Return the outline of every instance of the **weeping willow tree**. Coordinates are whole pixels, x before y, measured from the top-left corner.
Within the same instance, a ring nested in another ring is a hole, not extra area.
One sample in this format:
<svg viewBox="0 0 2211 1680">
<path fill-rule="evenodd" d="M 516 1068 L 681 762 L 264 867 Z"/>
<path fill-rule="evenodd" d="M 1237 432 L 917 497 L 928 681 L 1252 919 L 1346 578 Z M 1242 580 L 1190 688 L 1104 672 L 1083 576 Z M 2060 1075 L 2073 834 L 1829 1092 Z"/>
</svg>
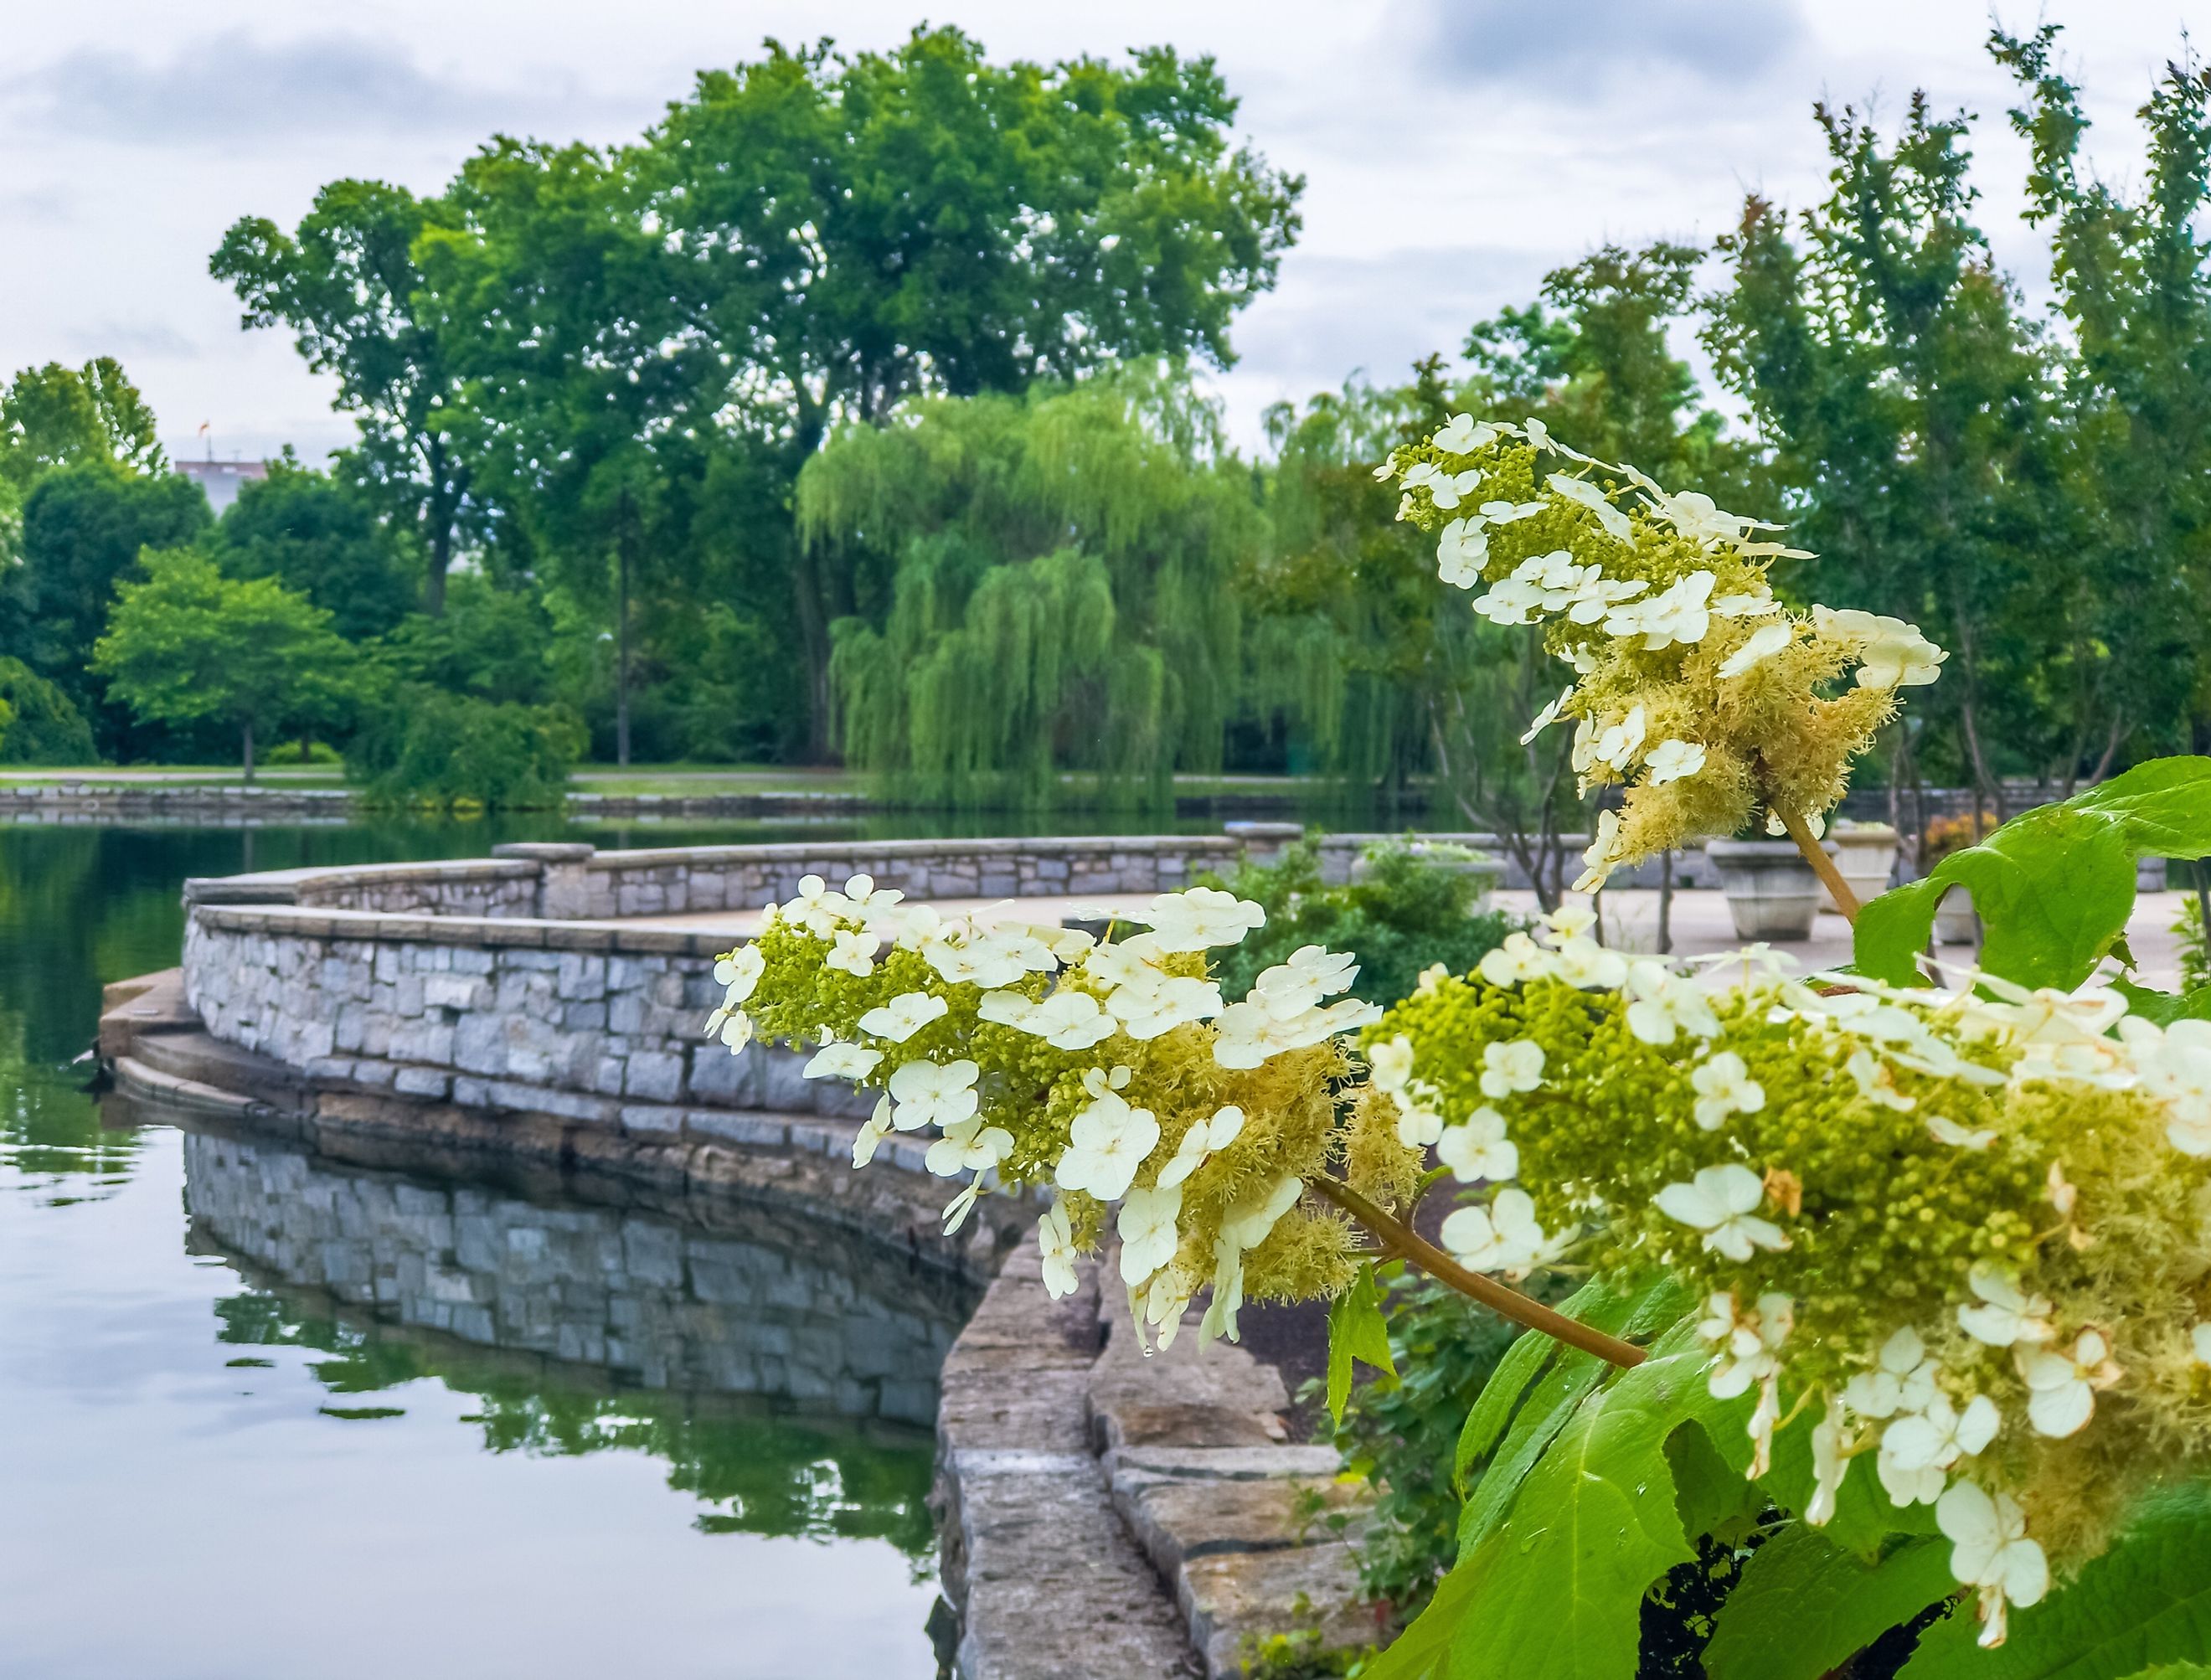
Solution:
<svg viewBox="0 0 2211 1680">
<path fill-rule="evenodd" d="M 867 605 L 833 626 L 832 682 L 845 755 L 901 798 L 958 804 L 1041 804 L 1063 797 L 1069 771 L 1112 801 L 1166 800 L 1175 771 L 1216 772 L 1239 676 L 1240 579 L 1262 549 L 1266 526 L 1251 474 L 1224 446 L 1216 411 L 1178 380 L 1125 375 L 1022 395 L 919 398 L 900 406 L 886 426 L 847 428 L 806 465 L 797 485 L 799 533 L 816 560 L 863 581 L 852 594 Z"/>
</svg>

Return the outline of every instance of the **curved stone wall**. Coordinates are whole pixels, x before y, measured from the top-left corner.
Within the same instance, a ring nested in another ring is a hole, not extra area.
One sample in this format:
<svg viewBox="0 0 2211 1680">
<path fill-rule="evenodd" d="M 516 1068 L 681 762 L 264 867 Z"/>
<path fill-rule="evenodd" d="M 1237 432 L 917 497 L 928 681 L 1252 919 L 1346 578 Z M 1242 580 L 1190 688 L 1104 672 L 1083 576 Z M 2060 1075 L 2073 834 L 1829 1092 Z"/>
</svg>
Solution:
<svg viewBox="0 0 2211 1680">
<path fill-rule="evenodd" d="M 348 1092 L 480 1112 L 538 1115 L 650 1143 L 778 1142 L 779 1115 L 859 1118 L 872 1104 L 833 1083 L 802 1080 L 797 1056 L 755 1044 L 736 1057 L 699 1035 L 718 997 L 711 960 L 739 937 L 712 922 L 792 895 L 808 873 L 838 881 L 861 871 L 916 900 L 1070 899 L 1173 890 L 1202 873 L 1273 856 L 1303 831 L 1293 825 L 1245 823 L 1216 835 L 834 842 L 598 852 L 585 844 L 506 845 L 486 859 L 300 870 L 187 882 L 184 998 L 209 1037 L 296 1071 L 312 1093 Z M 1341 879 L 1371 835 L 1333 835 L 1323 844 L 1327 872 Z M 885 1150 L 898 1164 L 921 1167 L 918 1141 L 894 1137 Z"/>
</svg>

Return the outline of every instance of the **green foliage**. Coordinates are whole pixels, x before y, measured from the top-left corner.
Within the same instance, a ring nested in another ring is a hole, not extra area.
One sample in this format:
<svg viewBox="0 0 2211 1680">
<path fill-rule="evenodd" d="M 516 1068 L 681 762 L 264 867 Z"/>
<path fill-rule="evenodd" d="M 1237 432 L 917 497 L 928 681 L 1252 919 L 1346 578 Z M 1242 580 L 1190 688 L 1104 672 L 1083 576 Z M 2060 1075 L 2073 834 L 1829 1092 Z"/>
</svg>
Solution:
<svg viewBox="0 0 2211 1680">
<path fill-rule="evenodd" d="M 190 549 L 146 553 L 146 581 L 121 585 L 107 632 L 95 646 L 92 667 L 109 681 L 110 692 L 142 718 L 167 723 L 218 718 L 241 731 L 245 775 L 254 773 L 254 737 L 291 721 L 328 719 L 348 704 L 352 650 L 329 628 L 329 614 L 271 579 L 238 580 L 223 578 L 212 560 Z"/>
<path fill-rule="evenodd" d="M 1351 1288 L 1332 1301 L 1329 1312 L 1326 1402 L 1330 1416 L 1340 1431 L 1351 1389 L 1354 1361 L 1364 1362 L 1382 1374 L 1388 1386 L 1394 1386 L 1397 1376 L 1387 1324 L 1383 1315 L 1374 1265 L 1363 1265 Z"/>
<path fill-rule="evenodd" d="M 0 724 L 0 765 L 88 765 L 97 761 L 99 755 L 90 728 L 67 695 L 56 685 L 36 675 L 20 659 L 0 657 L 0 705 L 9 714 Z"/>
<path fill-rule="evenodd" d="M 415 592 L 411 567 L 397 551 L 394 536 L 358 492 L 327 475 L 300 466 L 288 450 L 284 458 L 271 464 L 268 478 L 243 484 L 237 500 L 222 515 L 215 538 L 215 553 L 227 572 L 241 578 L 271 577 L 331 614 L 334 629 L 350 642 L 389 632 L 410 610 Z"/>
<path fill-rule="evenodd" d="M 888 428 L 841 431 L 799 477 L 799 531 L 809 552 L 834 556 L 851 577 L 880 579 L 888 610 L 839 622 L 833 670 L 849 761 L 927 798 L 1044 799 L 1061 769 L 1097 770 L 1110 787 L 1164 798 L 1173 769 L 1214 770 L 1235 684 L 1239 614 L 1233 575 L 1261 543 L 1263 525 L 1247 478 L 1227 454 L 1215 412 L 1183 384 L 1123 378 L 1012 397 L 914 403 Z"/>
<path fill-rule="evenodd" d="M 259 761 L 265 766 L 336 766 L 342 763 L 342 755 L 336 748 L 324 741 L 313 740 L 306 741 L 292 740 L 280 743 L 259 756 Z"/>
<path fill-rule="evenodd" d="M 1949 1568 L 1949 1545 L 1938 1538 L 1903 1539 L 1872 1562 L 1832 1544 L 1816 1529 L 1792 1521 L 1752 1552 L 1717 1622 L 1702 1661 L 1711 1680 L 1820 1680 L 1895 1628 L 1911 1623 L 1930 1607 L 1943 1604 L 1957 1588 Z"/>
<path fill-rule="evenodd" d="M 20 371 L 0 397 L 0 476 L 21 491 L 54 467 L 88 464 L 113 465 L 135 473 L 159 473 L 166 465 L 151 409 L 116 360 L 100 356 L 74 370 L 57 362 Z"/>
<path fill-rule="evenodd" d="M 2181 979 L 2184 992 L 2192 993 L 2211 986 L 2211 940 L 2208 940 L 2202 897 L 2196 894 L 2184 900 L 2181 913 L 2172 930 L 2178 937 Z M 2199 862 L 2197 869 L 2207 867 Z"/>
<path fill-rule="evenodd" d="M 451 579 L 443 616 L 413 615 L 402 621 L 382 641 L 379 661 L 398 679 L 460 695 L 500 702 L 537 705 L 549 699 L 554 685 L 556 629 L 543 598 L 527 590 L 501 587 L 488 579 L 464 573 Z"/>
<path fill-rule="evenodd" d="M 119 583 L 141 576 L 141 549 L 182 547 L 197 541 L 212 520 L 206 498 L 196 484 L 170 473 L 136 477 L 105 461 L 57 467 L 43 474 L 23 504 L 23 564 L 4 580 L 7 645 L 39 675 L 58 684 L 94 725 L 104 751 L 120 744 L 120 732 L 94 710 L 102 694 L 86 671 L 92 648 L 105 625 Z"/>
<path fill-rule="evenodd" d="M 348 776 L 366 785 L 370 798 L 385 803 L 435 806 L 477 805 L 494 809 L 557 809 L 564 799 L 568 775 L 587 742 L 580 722 L 564 707 L 495 702 L 421 688 L 401 688 L 378 710 L 377 719 L 356 736 L 346 755 Z"/>
<path fill-rule="evenodd" d="M 1991 1652 L 1976 1648 L 1972 1617 L 1955 1615 L 1923 1636 L 1917 1656 L 1903 1671 L 1905 1680 L 2038 1680 L 2063 1675 L 2066 1680 L 2118 1680 L 2158 1665 L 2211 1663 L 2211 1491 L 2192 1483 L 2150 1499 L 2108 1552 L 2085 1565 L 2077 1580 L 2031 1613 L 2016 1618 L 2006 1645 Z"/>
<path fill-rule="evenodd" d="M 1990 973 L 2025 986 L 2072 989 L 2121 941 L 2135 899 L 2135 858 L 2146 854 L 2193 859 L 2211 853 L 2211 758 L 2154 760 L 2059 804 L 2038 809 L 2008 822 L 1976 846 L 1952 853 L 1923 880 L 1888 892 L 1865 907 L 1855 927 L 1855 958 L 1862 969 L 1898 985 L 1913 983 L 1916 955 L 1927 943 L 1938 901 L 1954 885 L 1967 887 L 1986 931 L 1980 963 Z"/>
<path fill-rule="evenodd" d="M 1279 864 L 1243 864 L 1222 885 L 1267 910 L 1267 924 L 1218 956 L 1217 969 L 1226 996 L 1243 997 L 1261 972 L 1307 943 L 1356 954 L 1361 967 L 1352 995 L 1389 1007 L 1413 993 L 1424 970 L 1440 962 L 1453 974 L 1467 973 L 1516 925 L 1504 913 L 1475 908 L 1483 881 L 1461 866 L 1470 857 L 1453 848 L 1391 843 L 1369 847 L 1361 879 L 1336 887 L 1322 882 L 1318 842 L 1306 840 L 1287 848 Z"/>
<path fill-rule="evenodd" d="M 229 229 L 209 264 L 212 276 L 231 286 L 244 304 L 241 327 L 288 326 L 306 364 L 338 383 L 337 406 L 355 415 L 360 440 L 354 461 L 360 479 L 399 526 L 420 540 L 427 562 L 422 604 L 433 616 L 443 610 L 445 579 L 469 504 L 471 464 L 455 443 L 468 393 L 436 299 L 427 294 L 416 258 L 416 244 L 447 211 L 439 200 L 420 200 L 404 188 L 378 182 L 340 179 L 321 189 L 310 212 L 290 234 L 264 218 L 243 217 Z"/>
<path fill-rule="evenodd" d="M 1500 1359 L 1548 1341 L 1542 1337 L 1513 1339 L 1515 1327 L 1456 1292 L 1419 1275 L 1397 1270 L 1387 1279 L 1386 1345 L 1398 1380 L 1354 1386 L 1333 1438 L 1348 1473 L 1362 1475 L 1374 1486 L 1376 1498 L 1357 1550 L 1362 1591 L 1401 1622 L 1418 1613 L 1457 1556 L 1457 1501 L 1450 1473 L 1451 1446 L 1477 1393 L 1487 1395 Z"/>
</svg>

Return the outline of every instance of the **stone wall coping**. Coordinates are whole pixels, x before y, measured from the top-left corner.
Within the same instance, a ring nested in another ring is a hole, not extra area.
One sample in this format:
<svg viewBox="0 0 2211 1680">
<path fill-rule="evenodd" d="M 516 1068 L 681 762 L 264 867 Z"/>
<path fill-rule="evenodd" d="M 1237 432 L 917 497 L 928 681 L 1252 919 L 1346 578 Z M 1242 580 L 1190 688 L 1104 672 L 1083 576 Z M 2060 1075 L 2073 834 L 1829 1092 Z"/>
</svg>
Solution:
<svg viewBox="0 0 2211 1680">
<path fill-rule="evenodd" d="M 733 935 L 611 922 L 346 910 L 279 902 L 228 904 L 202 902 L 194 913 L 203 927 L 226 931 L 279 935 L 302 938 L 700 956 L 718 955 L 738 942 Z"/>
<path fill-rule="evenodd" d="M 472 881 L 535 878 L 542 870 L 537 861 L 495 856 L 491 858 L 305 867 L 220 877 L 187 877 L 183 889 L 185 904 L 298 903 L 302 887 L 338 891 L 352 886 L 455 880 Z"/>
<path fill-rule="evenodd" d="M 883 840 L 821 840 L 750 845 L 706 846 L 597 852 L 584 865 L 593 871 L 615 871 L 693 864 L 707 867 L 734 863 L 792 864 L 822 858 L 862 862 L 871 858 L 898 859 L 946 856 L 1052 856 L 1094 852 L 1239 854 L 1240 842 L 1228 835 L 1160 835 L 1156 834 L 922 839 Z"/>
</svg>

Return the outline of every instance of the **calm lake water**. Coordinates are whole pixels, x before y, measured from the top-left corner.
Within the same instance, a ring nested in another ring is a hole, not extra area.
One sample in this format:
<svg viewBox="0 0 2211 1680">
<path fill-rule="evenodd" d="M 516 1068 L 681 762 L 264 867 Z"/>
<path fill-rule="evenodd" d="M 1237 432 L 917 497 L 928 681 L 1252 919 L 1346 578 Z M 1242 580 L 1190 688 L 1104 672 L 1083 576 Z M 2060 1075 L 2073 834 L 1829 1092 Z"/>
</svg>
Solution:
<svg viewBox="0 0 2211 1680">
<path fill-rule="evenodd" d="M 176 962 L 183 877 L 325 862 L 480 854 L 494 840 L 563 832 L 546 823 L 220 831 L 0 827 L 0 1676 L 56 1680 L 320 1680 L 320 1677 L 930 1677 L 936 1668 L 923 1626 L 936 1593 L 928 1512 L 934 1369 L 966 1307 L 881 1261 L 761 1216 L 661 1214 L 495 1185 L 370 1171 L 317 1159 L 277 1140 L 198 1130 L 85 1091 L 101 984 Z M 566 830 L 605 846 L 794 837 L 815 828 Z M 877 1361 L 867 1382 L 830 1380 L 857 1346 Z"/>
</svg>

